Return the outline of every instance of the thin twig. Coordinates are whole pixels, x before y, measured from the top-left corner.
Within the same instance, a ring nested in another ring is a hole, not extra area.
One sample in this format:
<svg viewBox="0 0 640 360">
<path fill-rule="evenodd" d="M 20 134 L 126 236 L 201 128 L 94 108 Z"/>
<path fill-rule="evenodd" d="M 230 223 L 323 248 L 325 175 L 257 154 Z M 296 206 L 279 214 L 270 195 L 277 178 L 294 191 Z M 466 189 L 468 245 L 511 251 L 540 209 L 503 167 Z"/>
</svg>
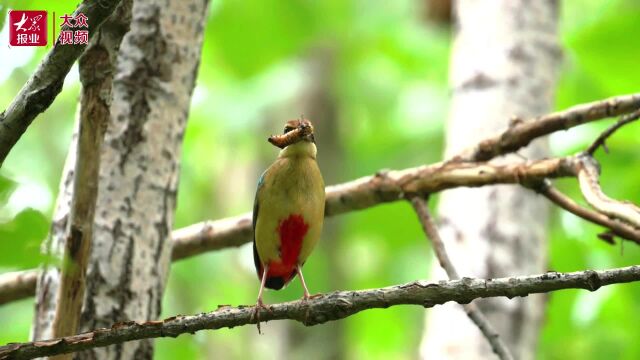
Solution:
<svg viewBox="0 0 640 360">
<path fill-rule="evenodd" d="M 437 227 L 430 214 L 425 200 L 418 196 L 411 197 L 411 202 L 421 224 L 424 232 L 431 241 L 436 256 L 440 265 L 446 272 L 450 280 L 456 280 L 460 278 L 446 251 L 445 245 L 440 236 Z M 513 359 L 511 352 L 488 320 L 481 311 L 473 302 L 463 305 L 466 314 L 478 328 L 488 342 L 494 352 L 500 359 L 507 360 Z"/>
<path fill-rule="evenodd" d="M 610 136 L 620 128 L 625 125 L 630 123 L 640 118 L 640 109 L 629 114 L 622 116 L 619 121 L 618 121 L 603 132 L 599 135 L 597 139 L 591 144 L 585 152 L 590 155 L 594 156 L 593 155 L 597 149 L 601 146 L 608 154 L 608 149 L 605 142 Z"/>
<path fill-rule="evenodd" d="M 598 271 L 588 270 L 569 273 L 550 272 L 543 274 L 493 279 L 488 280 L 469 278 L 437 282 L 419 281 L 383 288 L 355 291 L 339 291 L 309 299 L 270 305 L 270 311 L 263 310 L 260 315 L 261 321 L 282 320 L 286 319 L 295 320 L 309 326 L 345 318 L 364 310 L 376 308 L 385 308 L 396 305 L 417 305 L 428 308 L 451 301 L 467 303 L 477 298 L 498 297 L 505 296 L 510 298 L 573 288 L 595 291 L 603 286 L 619 283 L 640 281 L 640 266 L 629 267 Z M 0 347 L 0 359 L 27 359 L 77 351 L 147 338 L 171 337 L 206 329 L 230 328 L 255 323 L 256 319 L 252 317 L 255 308 L 252 304 L 238 307 L 223 306 L 214 311 L 191 316 L 176 316 L 160 321 L 116 323 L 111 328 L 99 329 L 78 335 L 57 339 L 23 343 L 13 343 Z"/>
<path fill-rule="evenodd" d="M 573 200 L 553 186 L 547 179 L 544 182 L 532 188 L 537 192 L 541 194 L 558 206 L 586 220 L 607 228 L 615 235 L 623 239 L 630 240 L 640 245 L 640 230 L 619 221 L 611 219 L 607 216 L 581 206 Z"/>
</svg>

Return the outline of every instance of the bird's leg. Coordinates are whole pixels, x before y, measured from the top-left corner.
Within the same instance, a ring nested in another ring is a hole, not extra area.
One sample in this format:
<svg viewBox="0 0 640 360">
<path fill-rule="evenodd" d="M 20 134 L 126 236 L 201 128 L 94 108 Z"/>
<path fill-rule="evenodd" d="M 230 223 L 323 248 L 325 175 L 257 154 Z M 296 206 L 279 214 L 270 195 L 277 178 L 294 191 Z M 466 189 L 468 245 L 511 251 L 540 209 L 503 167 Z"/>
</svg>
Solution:
<svg viewBox="0 0 640 360">
<path fill-rule="evenodd" d="M 314 295 L 310 295 L 310 293 L 305 282 L 304 278 L 302 273 L 301 266 L 298 265 L 296 268 L 297 275 L 298 275 L 302 284 L 304 290 L 303 299 L 306 300 L 319 296 L 321 294 Z"/>
<path fill-rule="evenodd" d="M 261 279 L 261 283 L 258 296 L 257 302 L 252 315 L 251 320 L 255 317 L 257 324 L 258 332 L 261 333 L 260 322 L 260 310 L 265 309 L 271 312 L 271 310 L 268 306 L 264 304 L 262 297 L 263 297 L 263 293 L 265 286 L 266 278 L 267 274 L 268 266 L 264 266 L 264 267 Z"/>
<path fill-rule="evenodd" d="M 298 265 L 296 268 L 297 275 L 298 275 L 302 284 L 304 290 L 303 301 L 307 302 L 306 301 L 313 298 L 321 295 L 322 294 L 310 295 L 310 294 L 306 284 L 302 273 L 301 266 Z M 304 325 L 308 323 L 309 313 L 310 309 L 307 307 L 305 315 Z"/>
<path fill-rule="evenodd" d="M 266 265 L 263 270 L 263 273 L 261 277 L 261 284 L 259 290 L 257 302 L 257 306 L 264 307 L 265 307 L 262 297 L 263 297 L 263 293 L 265 286 L 266 279 L 268 267 Z"/>
</svg>

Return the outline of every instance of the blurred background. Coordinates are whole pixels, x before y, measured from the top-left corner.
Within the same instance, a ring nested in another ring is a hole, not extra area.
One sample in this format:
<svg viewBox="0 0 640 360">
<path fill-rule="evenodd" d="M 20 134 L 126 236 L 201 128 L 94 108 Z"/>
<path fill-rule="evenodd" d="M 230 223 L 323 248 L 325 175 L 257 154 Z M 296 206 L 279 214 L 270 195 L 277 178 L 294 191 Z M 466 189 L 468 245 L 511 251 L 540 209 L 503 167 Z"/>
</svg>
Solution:
<svg viewBox="0 0 640 360">
<path fill-rule="evenodd" d="M 373 1 L 352 0 L 310 1 L 300 0 L 226 1 L 212 0 L 198 79 L 185 138 L 175 227 L 239 214 L 251 210 L 257 178 L 277 155 L 277 149 L 266 142 L 267 135 L 280 132 L 285 121 L 303 114 L 318 128 L 319 161 L 327 184 L 344 182 L 387 168 L 399 169 L 441 160 L 444 126 L 448 109 L 448 61 L 453 30 L 445 15 L 429 14 L 425 0 Z M 424 309 L 408 306 L 362 312 L 343 321 L 307 328 L 295 322 L 271 322 L 263 325 L 264 335 L 259 336 L 254 326 L 211 331 L 156 341 L 157 359 L 238 358 L 328 358 L 415 359 L 423 330 Z M 0 272 L 33 268 L 40 262 L 39 247 L 48 230 L 65 156 L 70 142 L 79 89 L 77 69 L 71 69 L 62 92 L 46 112 L 38 117 L 11 153 L 0 171 Z M 410 205 L 399 202 L 327 219 L 322 241 L 305 266 L 305 277 L 312 293 L 380 287 L 427 278 L 433 256 Z M 555 108 L 638 91 L 640 48 L 640 4 L 634 0 L 563 0 L 559 33 L 564 52 Z M 539 359 L 639 359 L 640 353 L 638 318 L 640 311 L 640 284 L 609 286 L 594 293 L 572 290 L 551 293 L 538 353 Z M 163 316 L 211 311 L 221 304 L 254 304 L 259 286 L 249 245 L 206 254 L 173 263 L 163 303 Z M 640 247 L 631 243 L 610 245 L 595 237 L 601 229 L 555 208 L 549 232 L 550 243 L 549 270 L 568 271 L 625 266 L 640 263 Z M 640 124 L 625 127 L 608 142 L 611 154 L 596 153 L 603 166 L 602 188 L 612 197 L 639 202 Z M 3 22 L 0 37 L 0 108 L 6 108 L 49 48 L 8 48 L 8 25 Z M 0 343 L 28 340 L 33 310 L 32 298 L 0 306 Z M 572 154 L 585 148 L 612 121 L 601 121 L 550 136 L 552 155 Z M 75 1 L 1 1 L 2 9 L 47 9 L 60 15 L 74 11 Z M 303 291 L 296 280 L 285 291 L 266 293 L 266 303 L 298 299 Z M 574 180 L 557 181 L 557 185 L 582 203 Z"/>
</svg>

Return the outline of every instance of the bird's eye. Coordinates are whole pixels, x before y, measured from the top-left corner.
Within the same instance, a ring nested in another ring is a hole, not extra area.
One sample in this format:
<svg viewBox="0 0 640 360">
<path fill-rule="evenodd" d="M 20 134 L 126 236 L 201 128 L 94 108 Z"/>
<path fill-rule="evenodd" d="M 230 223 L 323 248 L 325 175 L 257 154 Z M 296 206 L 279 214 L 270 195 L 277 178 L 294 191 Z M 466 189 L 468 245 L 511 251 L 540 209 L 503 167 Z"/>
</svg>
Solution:
<svg viewBox="0 0 640 360">
<path fill-rule="evenodd" d="M 285 126 L 284 129 L 283 133 L 285 134 L 295 129 L 294 128 L 294 127 L 289 126 Z"/>
</svg>

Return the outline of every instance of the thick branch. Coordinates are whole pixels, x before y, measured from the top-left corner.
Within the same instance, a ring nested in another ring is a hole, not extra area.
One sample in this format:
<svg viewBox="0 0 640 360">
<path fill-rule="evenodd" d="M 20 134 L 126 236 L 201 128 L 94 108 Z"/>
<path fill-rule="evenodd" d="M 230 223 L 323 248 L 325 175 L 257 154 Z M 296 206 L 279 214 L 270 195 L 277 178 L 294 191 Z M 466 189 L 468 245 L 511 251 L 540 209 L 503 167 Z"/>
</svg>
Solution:
<svg viewBox="0 0 640 360">
<path fill-rule="evenodd" d="M 367 208 L 384 203 L 401 200 L 407 194 L 420 194 L 433 193 L 460 186 L 474 187 L 495 184 L 514 184 L 540 180 L 546 177 L 553 178 L 575 176 L 575 160 L 571 157 L 566 158 L 548 159 L 517 164 L 499 165 L 484 163 L 439 163 L 395 171 L 382 171 L 372 175 L 341 184 L 327 187 L 326 193 L 325 216 L 331 216 Z M 233 246 L 239 246 L 250 241 L 252 236 L 251 223 L 251 212 L 240 216 L 213 221 L 207 221 L 174 231 L 173 236 L 174 244 L 172 257 L 174 261 L 212 250 Z"/>
<path fill-rule="evenodd" d="M 36 116 L 48 108 L 62 88 L 64 80 L 72 65 L 85 49 L 83 45 L 61 45 L 57 43 L 44 59 L 5 111 L 0 116 L 0 166 L 2 165 L 9 152 Z M 86 0 L 79 5 L 74 14 L 82 13 L 88 17 L 90 39 L 94 35 L 108 16 L 110 16 L 121 0 Z"/>
<path fill-rule="evenodd" d="M 519 119 L 513 121 L 507 130 L 496 136 L 484 140 L 460 154 L 454 159 L 468 161 L 485 161 L 501 155 L 513 152 L 529 144 L 532 140 L 561 130 L 565 130 L 589 122 L 601 119 L 624 114 L 640 109 L 640 94 L 631 94 L 574 106 L 566 110 L 542 116 L 526 121 Z"/>
<path fill-rule="evenodd" d="M 578 177 L 581 191 L 586 201 L 595 209 L 599 212 L 612 218 L 618 219 L 629 224 L 637 229 L 640 229 L 640 208 L 630 202 L 613 200 L 603 193 L 599 183 L 599 166 L 594 158 L 588 155 L 583 155 L 578 158 L 580 162 Z"/>
<path fill-rule="evenodd" d="M 449 257 L 436 225 L 429 211 L 426 202 L 421 198 L 416 196 L 411 199 L 412 204 L 424 231 L 427 236 L 431 241 L 433 248 L 440 265 L 445 271 L 450 280 L 456 280 L 460 278 L 458 273 Z M 476 325 L 490 345 L 494 353 L 501 359 L 513 359 L 512 355 L 505 343 L 503 342 L 498 333 L 481 311 L 473 302 L 463 305 L 465 312 L 472 322 Z"/>
<path fill-rule="evenodd" d="M 547 177 L 554 178 L 575 176 L 576 163 L 574 157 L 566 157 L 500 165 L 485 163 L 465 163 L 453 162 L 439 163 L 396 171 L 379 172 L 373 176 L 365 177 L 339 185 L 327 187 L 327 202 L 325 206 L 325 213 L 330 216 L 350 211 L 363 209 L 386 202 L 396 201 L 412 194 L 424 194 L 433 193 L 457 187 L 477 187 L 492 184 L 517 184 L 526 183 Z"/>
<path fill-rule="evenodd" d="M 253 233 L 251 222 L 252 212 L 237 216 L 223 219 L 205 221 L 172 231 L 172 261 L 175 261 L 197 255 L 209 251 L 217 250 L 230 247 L 238 247 L 252 240 Z"/>
<path fill-rule="evenodd" d="M 549 272 L 545 274 L 494 279 L 466 279 L 434 282 L 418 281 L 400 285 L 370 290 L 334 292 L 305 301 L 301 300 L 270 305 L 270 311 L 260 309 L 260 321 L 291 319 L 310 326 L 345 318 L 364 310 L 376 308 L 386 308 L 396 305 L 419 305 L 427 308 L 450 301 L 467 303 L 477 298 L 505 296 L 509 298 L 572 288 L 594 291 L 603 286 L 619 283 L 640 281 L 640 266 L 629 267 L 598 271 L 590 270 L 568 273 Z M 118 323 L 110 327 L 60 339 L 23 343 L 13 343 L 0 347 L 0 359 L 26 359 L 72 352 L 135 340 L 160 337 L 172 337 L 205 329 L 231 328 L 255 323 L 254 306 L 244 306 L 236 307 L 224 306 L 215 311 L 191 316 L 176 316 L 160 321 Z"/>
</svg>

